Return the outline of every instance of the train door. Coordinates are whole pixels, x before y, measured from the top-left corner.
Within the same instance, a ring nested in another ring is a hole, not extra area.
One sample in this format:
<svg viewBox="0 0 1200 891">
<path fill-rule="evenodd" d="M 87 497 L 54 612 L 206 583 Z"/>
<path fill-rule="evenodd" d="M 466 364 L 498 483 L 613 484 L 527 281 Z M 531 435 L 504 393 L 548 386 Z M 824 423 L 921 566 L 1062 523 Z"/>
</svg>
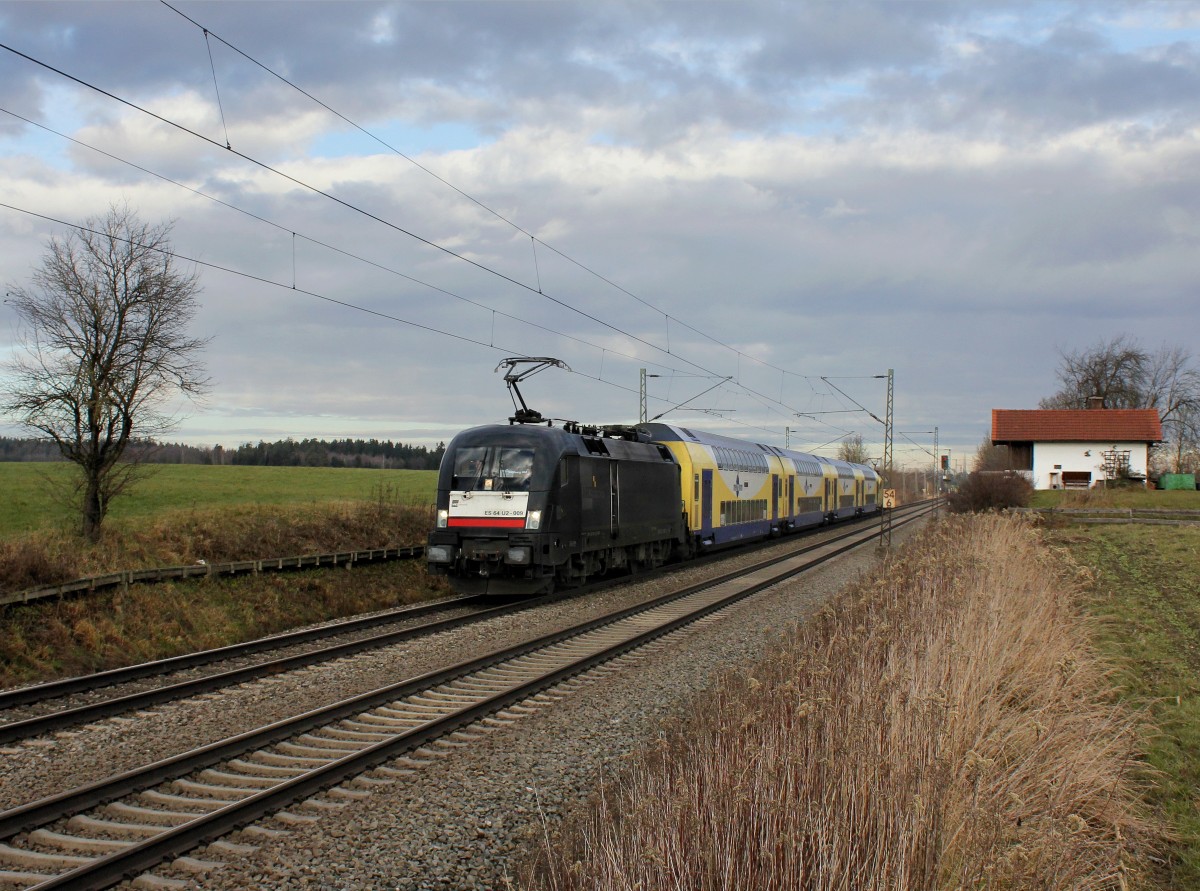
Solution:
<svg viewBox="0 0 1200 891">
<path fill-rule="evenodd" d="M 712 521 L 713 473 L 711 469 L 702 469 L 701 498 L 701 533 L 706 536 L 712 533 Z"/>
<path fill-rule="evenodd" d="M 835 512 L 837 508 L 837 493 L 836 489 L 837 481 L 832 479 L 825 479 L 825 512 L 830 513 Z"/>
<path fill-rule="evenodd" d="M 609 461 L 610 505 L 610 532 L 613 539 L 619 536 L 619 503 L 620 499 L 619 484 L 619 463 L 615 461 Z"/>
<path fill-rule="evenodd" d="M 795 516 L 796 512 L 794 493 L 795 483 L 795 475 L 789 475 L 787 482 L 787 514 L 789 518 Z"/>
<path fill-rule="evenodd" d="M 780 483 L 778 475 L 772 473 L 772 493 L 771 498 L 772 508 L 771 519 L 774 521 L 779 519 L 779 511 Z"/>
</svg>

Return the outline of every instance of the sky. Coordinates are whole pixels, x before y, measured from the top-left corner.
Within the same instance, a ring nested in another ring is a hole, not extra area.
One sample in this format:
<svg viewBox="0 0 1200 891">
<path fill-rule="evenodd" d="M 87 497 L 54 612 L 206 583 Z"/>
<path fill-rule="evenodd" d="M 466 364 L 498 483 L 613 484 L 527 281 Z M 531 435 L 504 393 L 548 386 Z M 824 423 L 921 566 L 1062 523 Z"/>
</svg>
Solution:
<svg viewBox="0 0 1200 891">
<path fill-rule="evenodd" d="M 26 286 L 49 241 L 123 203 L 150 223 L 173 221 L 172 245 L 203 286 L 190 333 L 207 339 L 208 396 L 183 411 L 173 440 L 226 446 L 289 437 L 371 437 L 432 445 L 469 426 L 506 421 L 514 406 L 498 367 L 509 356 L 556 357 L 567 367 L 545 369 L 520 384 L 526 403 L 547 417 L 601 424 L 638 421 L 641 369 L 646 369 L 647 413 L 666 422 L 831 455 L 846 435 L 861 434 L 872 457 L 882 455 L 888 371 L 893 371 L 896 464 L 932 464 L 934 435 L 957 464 L 988 436 L 991 408 L 1032 408 L 1056 390 L 1060 355 L 1126 334 L 1152 350 L 1166 343 L 1200 350 L 1200 2 L 609 2 L 170 2 L 0 2 L 0 286 Z M 19 351 L 18 319 L 0 304 L 0 361 Z M 0 418 L 0 434 L 21 429 Z"/>
</svg>

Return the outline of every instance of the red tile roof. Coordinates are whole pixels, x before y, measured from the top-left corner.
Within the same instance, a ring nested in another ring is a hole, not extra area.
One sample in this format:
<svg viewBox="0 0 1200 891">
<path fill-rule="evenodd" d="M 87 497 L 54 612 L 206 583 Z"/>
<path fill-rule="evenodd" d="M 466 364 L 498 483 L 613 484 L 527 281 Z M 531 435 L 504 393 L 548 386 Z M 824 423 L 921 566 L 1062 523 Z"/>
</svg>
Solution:
<svg viewBox="0 0 1200 891">
<path fill-rule="evenodd" d="M 992 443 L 1021 442 L 1160 442 L 1163 438 L 1160 420 L 1156 409 L 1030 410 L 992 409 Z"/>
</svg>

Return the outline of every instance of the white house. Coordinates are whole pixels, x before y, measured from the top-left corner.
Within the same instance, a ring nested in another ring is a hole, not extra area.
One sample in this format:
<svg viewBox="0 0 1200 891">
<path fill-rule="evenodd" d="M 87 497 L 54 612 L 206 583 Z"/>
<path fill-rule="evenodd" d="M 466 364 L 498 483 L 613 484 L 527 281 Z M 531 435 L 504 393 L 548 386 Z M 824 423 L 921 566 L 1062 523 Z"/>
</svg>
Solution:
<svg viewBox="0 0 1200 891">
<path fill-rule="evenodd" d="M 1110 479 L 1130 478 L 1144 481 L 1148 472 L 1150 446 L 1162 440 L 1162 430 L 1157 411 L 1153 409 L 1106 409 L 1101 407 L 1084 410 L 992 410 L 992 444 L 1009 446 L 1014 469 L 1025 471 L 1036 489 L 1086 488 Z"/>
</svg>

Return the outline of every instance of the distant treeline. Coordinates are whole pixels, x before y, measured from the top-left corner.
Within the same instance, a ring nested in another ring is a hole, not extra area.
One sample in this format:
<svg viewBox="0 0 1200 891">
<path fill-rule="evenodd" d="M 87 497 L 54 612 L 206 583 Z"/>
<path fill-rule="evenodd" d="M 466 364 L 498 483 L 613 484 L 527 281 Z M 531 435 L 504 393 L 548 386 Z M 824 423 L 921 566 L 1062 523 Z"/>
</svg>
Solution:
<svg viewBox="0 0 1200 891">
<path fill-rule="evenodd" d="M 148 463 L 175 464 L 289 466 L 380 468 L 385 469 L 438 469 L 446 444 L 441 442 L 435 449 L 376 439 L 365 440 L 351 439 L 329 441 L 313 439 L 294 440 L 290 438 L 273 442 L 245 443 L 234 449 L 227 449 L 220 445 L 202 447 L 173 443 L 134 443 L 129 450 Z M 0 461 L 62 461 L 58 448 L 46 439 L 0 437 Z"/>
</svg>

